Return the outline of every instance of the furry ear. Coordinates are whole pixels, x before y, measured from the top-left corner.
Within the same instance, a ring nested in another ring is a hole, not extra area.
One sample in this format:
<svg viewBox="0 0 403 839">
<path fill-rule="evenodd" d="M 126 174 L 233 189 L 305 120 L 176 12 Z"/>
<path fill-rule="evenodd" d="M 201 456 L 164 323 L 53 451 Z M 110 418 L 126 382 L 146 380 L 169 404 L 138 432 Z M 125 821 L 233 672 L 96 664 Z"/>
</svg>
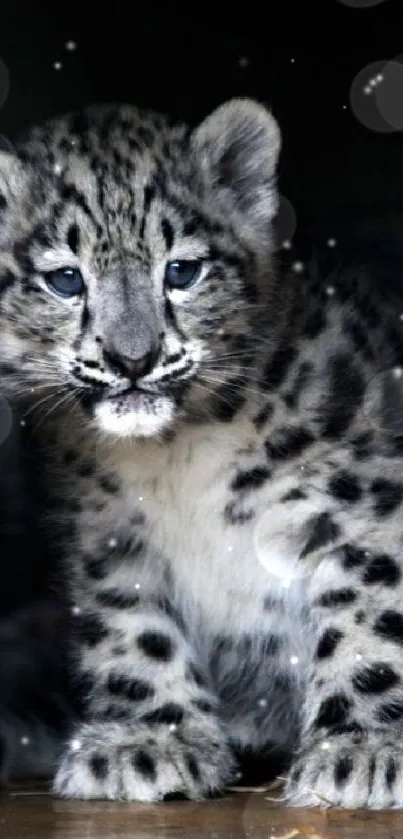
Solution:
<svg viewBox="0 0 403 839">
<path fill-rule="evenodd" d="M 0 149 L 0 244 L 4 246 L 8 236 L 14 215 L 25 189 L 26 183 L 26 174 L 25 169 L 22 163 L 15 154 Z"/>
<path fill-rule="evenodd" d="M 18 196 L 25 181 L 25 173 L 23 165 L 16 155 L 11 151 L 0 148 L 0 209 L 8 203 L 8 200 Z"/>
<path fill-rule="evenodd" d="M 250 99 L 233 99 L 219 107 L 194 130 L 190 140 L 204 188 L 211 192 L 211 197 L 225 213 L 238 213 L 242 225 L 253 229 L 254 234 L 267 237 L 271 222 L 277 211 L 276 171 L 281 145 L 281 137 L 278 125 L 271 113 L 262 105 Z"/>
</svg>

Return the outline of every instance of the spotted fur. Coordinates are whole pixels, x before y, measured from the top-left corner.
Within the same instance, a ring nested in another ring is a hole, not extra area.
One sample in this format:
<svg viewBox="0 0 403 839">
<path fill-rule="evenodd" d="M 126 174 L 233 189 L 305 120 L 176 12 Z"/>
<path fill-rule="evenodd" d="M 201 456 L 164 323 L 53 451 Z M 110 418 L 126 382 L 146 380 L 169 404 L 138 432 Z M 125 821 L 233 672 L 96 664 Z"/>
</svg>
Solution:
<svg viewBox="0 0 403 839">
<path fill-rule="evenodd" d="M 49 515 L 69 529 L 63 543 L 76 623 L 74 657 L 76 676 L 86 693 L 86 719 L 70 741 L 53 785 L 60 796 L 154 801 L 177 796 L 199 798 L 221 790 L 237 777 L 236 754 L 288 753 L 291 764 L 286 796 L 291 804 L 332 803 L 377 808 L 402 806 L 403 646 L 402 524 L 403 478 L 401 371 L 403 339 L 397 304 L 360 271 L 334 276 L 325 284 L 315 277 L 281 276 L 274 265 L 272 223 L 276 210 L 276 167 L 280 142 L 274 119 L 261 105 L 240 99 L 222 106 L 193 131 L 128 107 L 90 109 L 34 130 L 13 156 L 1 155 L 1 264 L 0 283 L 1 373 L 4 386 L 15 396 L 25 387 L 37 406 L 37 428 L 55 497 Z M 186 290 L 172 289 L 165 279 L 168 262 L 199 260 L 198 279 Z M 81 272 L 83 290 L 67 300 L 54 295 L 48 273 L 65 268 Z"/>
</svg>

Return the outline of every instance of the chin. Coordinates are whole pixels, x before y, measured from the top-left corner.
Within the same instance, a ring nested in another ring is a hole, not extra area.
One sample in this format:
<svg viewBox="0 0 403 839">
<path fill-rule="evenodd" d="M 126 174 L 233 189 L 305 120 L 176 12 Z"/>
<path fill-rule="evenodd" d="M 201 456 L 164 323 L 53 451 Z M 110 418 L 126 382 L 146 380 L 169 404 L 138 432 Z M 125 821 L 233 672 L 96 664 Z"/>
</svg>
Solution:
<svg viewBox="0 0 403 839">
<path fill-rule="evenodd" d="M 104 399 L 96 405 L 94 412 L 94 422 L 100 430 L 115 437 L 149 438 L 158 436 L 165 431 L 172 424 L 175 414 L 175 402 L 168 396 L 137 392 L 110 399 Z"/>
</svg>

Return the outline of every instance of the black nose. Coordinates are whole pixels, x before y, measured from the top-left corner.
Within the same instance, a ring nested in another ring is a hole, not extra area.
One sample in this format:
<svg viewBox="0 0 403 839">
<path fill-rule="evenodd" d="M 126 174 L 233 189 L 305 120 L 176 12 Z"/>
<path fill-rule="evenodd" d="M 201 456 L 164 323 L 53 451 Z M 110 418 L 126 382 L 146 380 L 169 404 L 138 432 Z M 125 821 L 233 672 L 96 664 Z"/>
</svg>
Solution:
<svg viewBox="0 0 403 839">
<path fill-rule="evenodd" d="M 159 354 L 159 349 L 157 348 L 151 350 L 144 355 L 138 358 L 133 358 L 120 354 L 113 350 L 103 350 L 103 358 L 113 371 L 131 379 L 135 380 L 148 374 L 153 369 Z"/>
</svg>

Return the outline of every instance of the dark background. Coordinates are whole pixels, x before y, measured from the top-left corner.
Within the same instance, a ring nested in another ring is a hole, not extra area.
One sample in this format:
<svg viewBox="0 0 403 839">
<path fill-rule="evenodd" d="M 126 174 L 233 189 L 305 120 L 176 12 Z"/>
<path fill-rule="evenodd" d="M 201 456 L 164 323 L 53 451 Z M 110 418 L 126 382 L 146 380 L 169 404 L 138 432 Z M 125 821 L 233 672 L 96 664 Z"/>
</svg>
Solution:
<svg viewBox="0 0 403 839">
<path fill-rule="evenodd" d="M 363 126 L 350 106 L 350 90 L 355 78 L 366 67 L 378 61 L 378 67 L 403 53 L 403 10 L 401 0 L 386 0 L 371 8 L 351 8 L 339 0 L 272 0 L 266 3 L 240 2 L 210 4 L 202 1 L 185 3 L 109 0 L 105 2 L 38 2 L 22 0 L 2 0 L 0 11 L 0 54 L 10 73 L 10 93 L 0 113 L 0 132 L 10 139 L 27 124 L 96 101 L 125 101 L 169 112 L 179 118 L 195 122 L 226 98 L 238 95 L 254 96 L 271 106 L 282 127 L 284 142 L 281 164 L 281 190 L 295 208 L 300 229 L 320 239 L 340 231 L 376 227 L 399 233 L 403 202 L 403 143 L 400 131 L 385 133 Z M 403 78 L 389 77 L 386 82 L 389 106 L 398 111 L 403 128 Z M 370 106 L 376 113 L 374 98 L 360 95 L 357 110 Z M 71 39 L 77 48 L 70 52 L 64 46 Z M 62 64 L 60 71 L 54 68 L 55 61 Z"/>
</svg>

